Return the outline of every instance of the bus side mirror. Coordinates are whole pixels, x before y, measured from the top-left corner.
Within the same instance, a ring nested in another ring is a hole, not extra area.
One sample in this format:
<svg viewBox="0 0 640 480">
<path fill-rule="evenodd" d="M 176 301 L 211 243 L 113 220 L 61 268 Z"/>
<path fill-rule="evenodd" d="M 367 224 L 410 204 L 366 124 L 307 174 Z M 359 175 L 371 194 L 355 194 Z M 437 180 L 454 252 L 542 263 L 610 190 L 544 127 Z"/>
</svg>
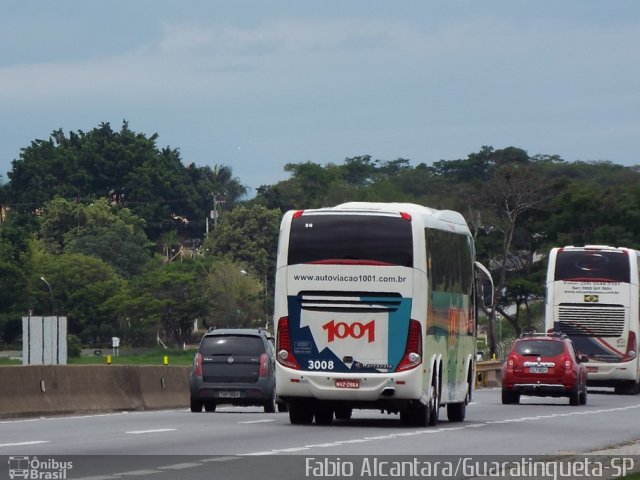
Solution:
<svg viewBox="0 0 640 480">
<path fill-rule="evenodd" d="M 493 284 L 488 281 L 484 281 L 481 285 L 483 302 L 485 307 L 488 308 L 493 306 L 494 297 Z"/>
<path fill-rule="evenodd" d="M 484 307 L 488 308 L 493 306 L 494 298 L 494 284 L 489 270 L 479 262 L 475 262 L 476 272 L 476 286 L 478 294 L 478 297 L 482 299 Z"/>
</svg>

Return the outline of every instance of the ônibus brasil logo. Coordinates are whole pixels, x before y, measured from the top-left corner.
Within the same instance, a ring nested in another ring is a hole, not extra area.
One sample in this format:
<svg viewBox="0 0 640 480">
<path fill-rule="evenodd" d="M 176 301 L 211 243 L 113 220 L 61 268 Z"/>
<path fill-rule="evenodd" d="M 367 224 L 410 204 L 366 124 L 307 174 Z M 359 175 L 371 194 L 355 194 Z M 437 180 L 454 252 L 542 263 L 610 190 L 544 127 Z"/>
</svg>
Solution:
<svg viewBox="0 0 640 480">
<path fill-rule="evenodd" d="M 367 342 L 371 343 L 375 341 L 375 320 L 372 320 L 366 324 L 363 324 L 359 322 L 350 323 L 342 322 L 335 322 L 335 320 L 331 320 L 331 321 L 323 325 L 322 329 L 327 331 L 328 342 L 330 343 L 338 339 L 344 339 L 348 337 L 356 339 L 363 338 L 366 334 Z"/>
<path fill-rule="evenodd" d="M 67 479 L 67 471 L 73 469 L 73 462 L 69 461 L 60 461 L 50 458 L 44 459 L 38 459 L 38 457 L 20 456 L 11 456 L 8 458 L 9 478 L 12 480 L 20 478 L 31 480 L 63 480 Z"/>
</svg>

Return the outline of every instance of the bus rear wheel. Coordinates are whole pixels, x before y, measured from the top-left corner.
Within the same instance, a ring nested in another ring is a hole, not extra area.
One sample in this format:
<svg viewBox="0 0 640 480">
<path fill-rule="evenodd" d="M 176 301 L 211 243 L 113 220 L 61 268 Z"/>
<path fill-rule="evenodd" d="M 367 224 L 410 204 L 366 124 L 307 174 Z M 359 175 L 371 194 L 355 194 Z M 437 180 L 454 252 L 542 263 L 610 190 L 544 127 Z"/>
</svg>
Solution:
<svg viewBox="0 0 640 480">
<path fill-rule="evenodd" d="M 314 415 L 316 424 L 321 425 L 330 425 L 333 423 L 334 411 L 330 408 L 322 407 L 318 407 L 315 411 Z"/>
<path fill-rule="evenodd" d="M 307 425 L 312 423 L 314 414 L 313 410 L 310 407 L 307 402 L 300 400 L 294 400 L 289 403 L 288 407 L 290 422 L 292 424 Z"/>
<path fill-rule="evenodd" d="M 350 407 L 337 407 L 335 410 L 335 418 L 338 420 L 350 420 L 352 416 L 352 408 Z"/>
</svg>

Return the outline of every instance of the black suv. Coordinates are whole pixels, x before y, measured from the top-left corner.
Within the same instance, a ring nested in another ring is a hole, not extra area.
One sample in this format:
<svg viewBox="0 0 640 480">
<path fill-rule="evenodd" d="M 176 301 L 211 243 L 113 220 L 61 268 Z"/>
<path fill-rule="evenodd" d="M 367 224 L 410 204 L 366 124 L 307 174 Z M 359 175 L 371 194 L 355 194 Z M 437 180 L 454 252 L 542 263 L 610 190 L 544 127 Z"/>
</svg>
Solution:
<svg viewBox="0 0 640 480">
<path fill-rule="evenodd" d="M 192 412 L 201 412 L 204 405 L 206 412 L 214 412 L 218 404 L 246 405 L 262 405 L 265 412 L 275 412 L 277 407 L 275 388 L 275 350 L 272 336 L 267 331 L 260 329 L 211 329 L 203 336 L 194 360 L 193 369 L 190 376 L 190 407 Z"/>
</svg>

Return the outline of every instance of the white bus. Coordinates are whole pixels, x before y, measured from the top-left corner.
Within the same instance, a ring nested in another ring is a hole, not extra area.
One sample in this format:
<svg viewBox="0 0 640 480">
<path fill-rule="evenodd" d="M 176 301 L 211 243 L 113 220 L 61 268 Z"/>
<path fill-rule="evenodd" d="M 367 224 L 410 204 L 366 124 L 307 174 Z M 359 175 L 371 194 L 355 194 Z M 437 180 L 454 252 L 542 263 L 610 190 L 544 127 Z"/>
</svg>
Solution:
<svg viewBox="0 0 640 480">
<path fill-rule="evenodd" d="M 588 356 L 588 385 L 615 387 L 616 393 L 638 393 L 640 389 L 640 373 L 638 351 L 638 337 L 640 330 L 639 254 L 636 250 L 598 245 L 590 245 L 582 247 L 570 246 L 552 249 L 549 255 L 546 283 L 545 329 L 561 331 L 570 337 L 579 353 Z"/>
<path fill-rule="evenodd" d="M 354 409 L 376 409 L 399 414 L 403 424 L 420 426 L 435 425 L 440 408 L 446 406 L 449 421 L 463 421 L 473 391 L 476 354 L 476 291 L 476 275 L 479 271 L 490 283 L 491 277 L 486 268 L 476 262 L 473 239 L 462 215 L 452 211 L 440 211 L 414 204 L 351 202 L 328 208 L 287 212 L 281 222 L 275 284 L 276 394 L 287 403 L 291 424 L 330 424 L 335 418 L 348 421 Z"/>
</svg>

